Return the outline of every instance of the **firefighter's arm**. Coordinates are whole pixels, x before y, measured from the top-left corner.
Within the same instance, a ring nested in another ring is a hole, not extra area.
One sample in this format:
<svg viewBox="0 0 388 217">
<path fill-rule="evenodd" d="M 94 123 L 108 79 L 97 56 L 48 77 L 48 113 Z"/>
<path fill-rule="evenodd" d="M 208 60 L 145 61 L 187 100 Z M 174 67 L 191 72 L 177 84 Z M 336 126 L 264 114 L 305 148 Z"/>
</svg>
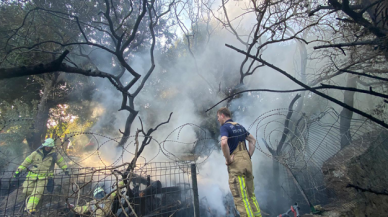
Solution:
<svg viewBox="0 0 388 217">
<path fill-rule="evenodd" d="M 253 154 L 255 150 L 256 139 L 251 135 L 253 134 L 249 134 L 246 139 L 247 141 L 248 139 L 249 145 L 249 152 L 250 156 L 253 156 Z"/>
<path fill-rule="evenodd" d="M 18 177 L 22 171 L 26 169 L 27 167 L 33 163 L 34 155 L 37 153 L 35 152 L 34 152 L 27 157 L 25 159 L 21 165 L 19 166 L 15 172 L 15 173 L 14 177 Z"/>
<path fill-rule="evenodd" d="M 112 193 L 109 197 L 111 201 L 112 199 L 112 202 L 117 195 L 117 189 L 115 191 L 114 189 L 114 193 L 113 191 Z M 121 187 L 122 189 L 125 185 L 124 181 L 119 181 L 118 184 L 118 190 L 121 191 Z"/>
<path fill-rule="evenodd" d="M 86 203 L 84 206 L 76 206 L 74 209 L 75 212 L 81 214 L 85 214 L 89 212 L 89 207 L 90 203 Z"/>
<path fill-rule="evenodd" d="M 230 155 L 230 151 L 227 141 L 228 141 L 228 137 L 226 136 L 222 136 L 221 139 L 221 148 L 223 152 L 226 162 L 227 165 L 231 164 L 233 161 L 233 160 Z"/>
<path fill-rule="evenodd" d="M 63 157 L 63 155 L 62 157 L 59 153 L 57 159 L 56 163 L 58 166 L 59 167 L 64 171 L 67 176 L 68 174 L 68 167 Z"/>
</svg>

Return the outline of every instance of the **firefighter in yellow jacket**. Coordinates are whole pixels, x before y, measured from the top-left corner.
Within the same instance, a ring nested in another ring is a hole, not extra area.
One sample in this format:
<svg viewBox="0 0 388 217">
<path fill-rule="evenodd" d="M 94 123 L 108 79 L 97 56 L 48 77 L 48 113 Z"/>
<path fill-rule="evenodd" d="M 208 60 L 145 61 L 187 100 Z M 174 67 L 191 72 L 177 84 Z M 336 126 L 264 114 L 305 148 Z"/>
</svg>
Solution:
<svg viewBox="0 0 388 217">
<path fill-rule="evenodd" d="M 90 213 L 92 214 L 92 216 L 98 217 L 113 216 L 112 209 L 112 204 L 117 194 L 116 190 L 109 195 L 109 196 L 105 198 L 106 194 L 103 188 L 99 186 L 97 186 L 94 191 L 93 194 L 93 198 L 95 199 L 82 206 L 76 206 L 74 209 L 75 212 L 82 215 Z M 121 188 L 125 185 L 123 181 L 119 181 L 121 182 L 118 182 L 118 187 Z"/>
<path fill-rule="evenodd" d="M 19 176 L 22 171 L 28 168 L 29 171 L 23 184 L 23 193 L 27 198 L 26 211 L 33 215 L 36 211 L 36 208 L 43 194 L 45 188 L 48 182 L 49 178 L 53 177 L 54 173 L 55 162 L 68 176 L 67 166 L 62 156 L 54 150 L 54 140 L 48 137 L 44 142 L 40 148 L 28 156 L 24 161 L 18 168 L 14 175 L 15 179 Z"/>
<path fill-rule="evenodd" d="M 255 196 L 252 169 L 251 157 L 254 153 L 256 140 L 243 126 L 235 122 L 231 118 L 231 112 L 225 107 L 218 110 L 217 114 L 218 120 L 221 125 L 220 131 L 221 137 L 221 148 L 225 158 L 229 176 L 229 186 L 234 199 L 236 208 L 239 212 L 241 217 L 252 216 L 261 217 L 261 213 L 260 208 Z M 249 144 L 249 150 L 247 150 L 245 140 L 248 140 Z"/>
</svg>

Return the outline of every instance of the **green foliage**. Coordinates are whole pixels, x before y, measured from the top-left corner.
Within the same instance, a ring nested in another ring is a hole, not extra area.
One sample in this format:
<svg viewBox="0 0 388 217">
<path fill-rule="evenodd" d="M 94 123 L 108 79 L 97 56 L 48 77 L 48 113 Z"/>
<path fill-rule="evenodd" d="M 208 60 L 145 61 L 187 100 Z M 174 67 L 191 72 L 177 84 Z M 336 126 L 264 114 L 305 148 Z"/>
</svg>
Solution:
<svg viewBox="0 0 388 217">
<path fill-rule="evenodd" d="M 16 163 L 15 162 L 19 163 L 25 156 L 29 149 L 24 140 L 26 136 L 31 133 L 32 117 L 35 115 L 32 106 L 17 100 L 16 99 L 13 103 L 1 102 L 0 112 L 1 122 L 0 126 L 2 130 L 0 132 L 0 170 L 7 169 L 9 165 L 12 169 L 16 167 L 14 164 L 10 164 L 10 162 Z M 36 105 L 36 101 L 34 101 L 30 104 Z"/>
<path fill-rule="evenodd" d="M 37 43 L 44 41 L 56 41 L 60 43 L 70 43 L 78 40 L 78 28 L 74 22 L 68 22 L 60 16 L 52 16 L 47 11 L 41 10 L 33 10 L 37 7 L 46 8 L 65 12 L 69 12 L 69 3 L 78 9 L 78 3 L 88 8 L 100 10 L 92 6 L 90 2 L 68 1 L 57 1 L 53 2 L 43 1 L 36 1 L 20 4 L 17 2 L 6 2 L 0 5 L 0 21 L 0 30 L 2 33 L 0 36 L 0 67 L 6 67 L 21 66 L 49 62 L 56 58 L 56 55 L 62 53 L 64 48 L 57 44 L 49 43 L 42 44 L 32 49 L 15 49 L 19 47 L 30 47 Z M 3 119 L 22 118 L 28 117 L 34 119 L 37 113 L 37 105 L 44 91 L 48 91 L 48 98 L 44 107 L 55 108 L 57 105 L 66 104 L 70 107 L 69 112 L 82 118 L 78 119 L 85 124 L 89 115 L 85 113 L 90 113 L 87 102 L 91 97 L 94 86 L 88 77 L 77 75 L 52 75 L 42 75 L 17 78 L 0 81 L 0 91 L 5 94 L 0 95 L 0 115 Z M 23 139 L 32 133 L 32 129 L 26 130 L 23 129 L 18 132 L 17 140 Z M 51 87 L 49 80 L 54 80 L 53 76 L 58 76 Z M 77 14 L 81 16 L 88 14 L 82 13 Z M 34 123 L 33 119 L 30 124 Z"/>
<path fill-rule="evenodd" d="M 91 117 L 92 113 L 87 114 L 83 114 L 83 110 L 89 110 L 87 109 L 81 109 L 80 113 L 75 112 L 70 105 L 65 104 L 63 105 L 58 105 L 50 110 L 50 118 L 48 122 L 48 129 L 47 133 L 50 137 L 59 136 L 63 138 L 66 136 L 64 135 L 74 132 L 81 132 L 88 131 L 93 125 L 97 120 L 97 117 Z M 84 117 L 81 120 L 80 115 Z M 76 116 L 79 114 L 80 116 Z"/>
<path fill-rule="evenodd" d="M 61 50 L 60 45 L 46 44 L 41 44 L 38 49 L 33 49 L 35 52 L 25 52 L 25 50 L 16 48 L 21 47 L 25 47 L 27 48 L 39 41 L 52 40 L 57 40 L 64 41 L 69 40 L 71 36 L 67 33 L 62 35 L 60 31 L 55 32 L 51 31 L 54 26 L 59 25 L 60 18 L 45 19 L 47 17 L 33 13 L 27 17 L 28 11 L 36 7 L 36 5 L 32 3 L 19 4 L 15 2 L 1 5 L 0 21 L 1 19 L 0 30 L 2 33 L 0 37 L 0 55 L 3 61 L 0 61 L 0 67 L 11 67 L 36 64 L 39 63 L 51 61 L 53 58 L 53 54 L 45 52 L 36 52 L 38 50 L 50 50 L 53 52 L 57 52 Z M 62 28 L 66 28 L 66 26 L 62 26 Z"/>
<path fill-rule="evenodd" d="M 22 142 L 9 142 L 11 140 L 7 140 L 8 142 L 3 142 L 0 146 L 0 171 L 9 170 L 15 170 L 19 163 L 24 160 L 25 156 L 30 152 L 30 150 L 27 144 Z"/>
</svg>

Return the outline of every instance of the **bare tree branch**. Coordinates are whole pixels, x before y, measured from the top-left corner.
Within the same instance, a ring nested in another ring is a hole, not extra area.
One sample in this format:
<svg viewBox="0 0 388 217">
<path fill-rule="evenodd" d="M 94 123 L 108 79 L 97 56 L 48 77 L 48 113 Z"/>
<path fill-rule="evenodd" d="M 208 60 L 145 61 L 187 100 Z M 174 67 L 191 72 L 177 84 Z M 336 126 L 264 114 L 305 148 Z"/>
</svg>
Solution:
<svg viewBox="0 0 388 217">
<path fill-rule="evenodd" d="M 5 68 L 0 68 L 0 80 L 17 77 L 18 77 L 41 74 L 52 72 L 61 71 L 59 70 L 63 61 L 69 52 L 70 51 L 66 50 L 55 60 L 49 63 L 45 64 L 40 64 L 33 66 L 25 67 Z"/>
<path fill-rule="evenodd" d="M 350 17 L 357 23 L 365 27 L 366 28 L 376 36 L 379 38 L 386 37 L 387 32 L 386 32 L 381 29 L 377 27 L 376 27 L 363 17 L 362 14 L 360 14 L 356 12 L 349 6 L 348 1 L 343 1 L 343 4 L 340 3 L 336 0 L 328 0 L 329 3 L 337 10 L 341 10 Z"/>
<path fill-rule="evenodd" d="M 354 46 L 361 45 L 375 45 L 380 44 L 379 40 L 369 40 L 367 41 L 356 42 L 346 43 L 332 44 L 326 45 L 314 46 L 314 49 L 329 48 L 334 47 L 338 48 Z"/>
<path fill-rule="evenodd" d="M 309 16 L 312 16 L 317 12 L 321 10 L 336 10 L 334 11 L 338 10 L 336 9 L 332 6 L 324 6 L 320 5 L 315 9 L 313 10 L 308 13 Z M 359 9 L 363 9 L 363 6 L 361 5 L 354 5 L 350 7 L 350 8 L 354 10 Z"/>
<path fill-rule="evenodd" d="M 294 82 L 306 89 L 324 98 L 356 113 L 386 128 L 388 128 L 388 124 L 387 124 L 383 121 L 372 116 L 360 110 L 354 108 L 338 100 L 318 91 L 301 82 L 283 70 L 267 62 L 260 58 L 258 58 L 245 52 L 230 45 L 226 44 L 226 46 L 242 54 L 246 55 L 255 60 L 260 62 L 284 75 Z"/>
<path fill-rule="evenodd" d="M 345 72 L 350 74 L 354 74 L 357 75 L 371 78 L 379 80 L 386 81 L 388 82 L 388 79 L 386 78 L 384 78 L 377 76 L 370 75 L 365 73 L 361 73 L 357 72 L 344 69 L 342 69 L 339 71 Z"/>
<path fill-rule="evenodd" d="M 249 92 L 266 92 L 285 93 L 289 93 L 301 91 L 310 91 L 307 89 L 301 89 L 285 90 L 281 90 L 263 89 L 250 89 L 238 92 L 237 92 L 221 100 L 211 107 L 204 112 L 206 112 L 210 111 L 212 109 L 223 102 L 233 97 L 242 93 Z M 378 96 L 384 98 L 388 98 L 388 95 L 375 92 L 376 91 L 370 91 L 354 88 L 343 87 L 331 85 L 323 85 L 319 87 L 311 87 L 311 89 L 318 90 L 330 89 L 347 90 L 351 90 L 351 91 L 363 93 Z"/>
</svg>

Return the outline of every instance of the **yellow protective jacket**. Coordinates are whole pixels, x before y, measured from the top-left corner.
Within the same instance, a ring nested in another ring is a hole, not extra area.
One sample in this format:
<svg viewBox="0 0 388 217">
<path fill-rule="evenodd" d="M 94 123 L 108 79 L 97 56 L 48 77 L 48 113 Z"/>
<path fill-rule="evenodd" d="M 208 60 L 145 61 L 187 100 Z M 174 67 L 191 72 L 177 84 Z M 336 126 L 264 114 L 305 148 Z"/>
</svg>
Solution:
<svg viewBox="0 0 388 217">
<path fill-rule="evenodd" d="M 54 174 L 54 170 L 55 162 L 62 170 L 66 171 L 67 170 L 67 166 L 65 162 L 63 157 L 53 149 L 44 157 L 43 151 L 42 149 L 38 149 L 28 156 L 24 161 L 18 168 L 16 172 L 17 173 L 18 173 L 24 170 L 28 167 L 31 166 L 29 169 L 29 173 L 28 173 L 27 177 L 43 179 L 47 177 L 52 177 Z"/>
<path fill-rule="evenodd" d="M 104 199 L 97 200 L 95 199 L 87 203 L 83 206 L 76 206 L 74 209 L 75 212 L 80 214 L 84 214 L 91 213 L 90 217 L 91 216 L 96 217 L 100 217 L 113 216 L 112 212 L 111 211 L 112 207 L 112 203 L 117 195 L 117 193 L 115 189 L 114 192 Z M 120 181 L 119 183 L 118 181 L 118 187 L 121 188 L 125 186 L 124 182 Z"/>
<path fill-rule="evenodd" d="M 91 216 L 99 217 L 112 216 L 111 210 L 112 204 L 116 195 L 116 193 L 112 193 L 108 198 L 100 200 L 93 200 L 87 203 L 83 206 L 78 206 L 74 209 L 76 213 L 83 214 L 91 213 Z"/>
</svg>

